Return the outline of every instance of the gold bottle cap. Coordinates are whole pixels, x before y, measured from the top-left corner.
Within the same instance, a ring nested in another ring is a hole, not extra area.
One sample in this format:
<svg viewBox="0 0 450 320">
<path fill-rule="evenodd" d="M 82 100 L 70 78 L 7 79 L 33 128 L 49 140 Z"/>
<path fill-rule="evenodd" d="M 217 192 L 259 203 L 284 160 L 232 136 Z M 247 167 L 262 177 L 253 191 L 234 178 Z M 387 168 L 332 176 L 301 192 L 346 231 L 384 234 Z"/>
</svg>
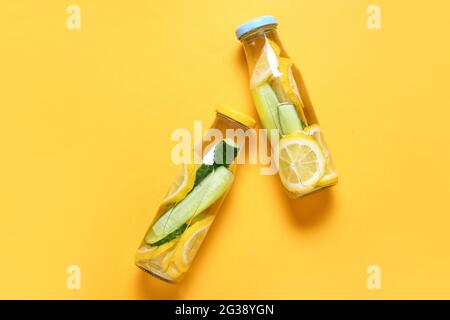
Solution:
<svg viewBox="0 0 450 320">
<path fill-rule="evenodd" d="M 249 128 L 253 128 L 255 126 L 256 122 L 253 118 L 230 107 L 230 106 L 223 104 L 219 104 L 217 108 L 216 107 L 216 112 L 221 114 L 238 122 Z"/>
</svg>

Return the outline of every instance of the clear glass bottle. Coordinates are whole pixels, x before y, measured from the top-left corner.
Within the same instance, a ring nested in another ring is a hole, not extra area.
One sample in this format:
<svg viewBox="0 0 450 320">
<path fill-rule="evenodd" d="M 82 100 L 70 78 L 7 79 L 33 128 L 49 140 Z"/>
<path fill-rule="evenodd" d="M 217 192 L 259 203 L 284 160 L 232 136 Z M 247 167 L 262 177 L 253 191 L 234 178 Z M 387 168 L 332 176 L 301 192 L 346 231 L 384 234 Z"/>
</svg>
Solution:
<svg viewBox="0 0 450 320">
<path fill-rule="evenodd" d="M 213 221 L 222 202 L 233 182 L 236 168 L 236 158 L 240 150 L 243 150 L 244 139 L 240 138 L 240 134 L 245 134 L 246 130 L 253 127 L 255 123 L 253 119 L 224 105 L 220 105 L 216 110 L 216 117 L 210 129 L 205 133 L 201 144 L 193 149 L 194 153 L 200 156 L 196 162 L 195 157 L 183 164 L 180 173 L 174 180 L 166 196 L 159 207 L 156 215 L 138 249 L 135 256 L 135 264 L 145 271 L 158 278 L 173 283 L 178 282 L 188 270 Z M 233 135 L 229 135 L 230 129 Z"/>
<path fill-rule="evenodd" d="M 276 157 L 280 179 L 292 199 L 338 183 L 338 177 L 334 169 L 333 164 L 304 82 L 299 71 L 286 52 L 283 47 L 277 33 L 277 20 L 271 16 L 263 16 L 247 22 L 236 29 L 236 35 L 243 45 L 250 74 L 250 88 L 255 105 L 263 127 L 269 131 L 268 136 L 274 131 L 279 139 L 276 144 L 272 143 L 272 151 Z"/>
</svg>

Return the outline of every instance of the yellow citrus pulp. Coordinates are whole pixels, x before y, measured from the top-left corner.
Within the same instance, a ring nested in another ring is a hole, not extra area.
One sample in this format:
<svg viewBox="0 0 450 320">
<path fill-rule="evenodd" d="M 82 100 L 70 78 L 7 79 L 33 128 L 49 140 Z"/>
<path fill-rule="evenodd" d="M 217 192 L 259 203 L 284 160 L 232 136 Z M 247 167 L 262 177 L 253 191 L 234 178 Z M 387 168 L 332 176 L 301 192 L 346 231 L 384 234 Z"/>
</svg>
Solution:
<svg viewBox="0 0 450 320">
<path fill-rule="evenodd" d="M 313 138 L 302 132 L 287 135 L 282 138 L 278 146 L 277 151 L 280 178 L 283 184 L 290 192 L 297 193 L 307 193 L 313 190 L 317 182 L 321 179 L 325 172 L 326 161 L 320 146 Z"/>
<path fill-rule="evenodd" d="M 309 135 L 315 138 L 315 139 L 320 145 L 326 160 L 326 168 L 325 173 L 322 178 L 318 181 L 317 185 L 322 187 L 336 184 L 338 181 L 338 176 L 333 167 L 330 154 L 324 140 L 319 126 L 315 124 L 305 128 L 305 132 Z"/>
</svg>

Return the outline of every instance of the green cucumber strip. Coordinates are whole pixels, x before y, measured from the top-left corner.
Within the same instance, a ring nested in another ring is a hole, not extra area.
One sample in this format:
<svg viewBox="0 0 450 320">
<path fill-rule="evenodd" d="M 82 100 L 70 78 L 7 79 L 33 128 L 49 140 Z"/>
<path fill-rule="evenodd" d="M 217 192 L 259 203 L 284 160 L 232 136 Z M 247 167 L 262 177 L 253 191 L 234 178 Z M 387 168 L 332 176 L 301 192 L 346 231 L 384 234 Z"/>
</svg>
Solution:
<svg viewBox="0 0 450 320">
<path fill-rule="evenodd" d="M 279 113 L 280 123 L 283 134 L 289 134 L 294 132 L 303 130 L 303 128 L 299 117 L 298 116 L 295 106 L 291 104 L 282 104 L 278 107 Z"/>
<path fill-rule="evenodd" d="M 253 100 L 254 100 L 259 117 L 264 128 L 267 129 L 270 135 L 271 129 L 281 129 L 278 114 L 278 108 L 279 102 L 277 97 L 273 89 L 267 82 L 262 85 L 252 89 Z"/>
<path fill-rule="evenodd" d="M 224 141 L 220 141 L 215 147 L 214 154 L 214 160 L 212 165 L 203 164 L 199 167 L 197 171 L 193 189 L 192 188 L 191 193 L 195 188 L 198 185 L 210 174 L 217 168 L 221 166 L 228 167 L 238 154 L 239 148 L 228 143 Z M 170 233 L 163 238 L 155 242 L 155 240 L 157 237 L 152 228 L 145 238 L 145 242 L 153 246 L 159 246 L 175 238 L 183 233 L 186 228 L 182 226 L 175 230 Z M 169 211 L 173 209 L 172 207 Z"/>
<path fill-rule="evenodd" d="M 202 199 L 199 206 L 196 211 L 193 217 L 199 214 L 205 210 L 214 203 L 229 190 L 234 179 L 234 174 L 230 170 L 223 166 L 219 167 L 210 175 L 212 180 L 209 186 L 206 187 L 206 191 L 203 195 Z"/>
<path fill-rule="evenodd" d="M 172 232 L 160 240 L 153 243 L 149 243 L 147 240 L 147 238 L 146 236 L 145 242 L 151 246 L 161 246 L 161 245 L 166 243 L 169 242 L 182 234 L 186 229 L 188 225 L 186 224 L 188 223 L 185 223 L 177 229 Z"/>
<path fill-rule="evenodd" d="M 228 190 L 232 183 L 234 178 L 234 174 L 224 166 L 220 166 L 208 175 L 181 201 L 174 207 L 170 209 L 159 218 L 148 233 L 145 240 L 146 243 L 155 243 L 168 235 L 177 229 L 189 220 L 206 209 L 216 201 Z"/>
</svg>

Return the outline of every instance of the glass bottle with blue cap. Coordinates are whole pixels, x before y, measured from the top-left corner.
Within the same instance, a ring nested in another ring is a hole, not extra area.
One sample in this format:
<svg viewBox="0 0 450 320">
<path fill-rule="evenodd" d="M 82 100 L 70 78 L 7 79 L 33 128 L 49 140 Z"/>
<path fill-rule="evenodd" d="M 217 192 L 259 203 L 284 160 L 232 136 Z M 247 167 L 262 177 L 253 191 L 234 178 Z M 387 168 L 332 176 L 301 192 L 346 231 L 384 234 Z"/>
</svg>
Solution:
<svg viewBox="0 0 450 320">
<path fill-rule="evenodd" d="M 243 24 L 236 29 L 236 36 L 243 44 L 250 74 L 250 87 L 253 99 L 263 127 L 268 130 L 268 136 L 278 138 L 275 146 L 272 139 L 272 148 L 278 164 L 278 172 L 283 185 L 291 198 L 296 198 L 336 184 L 338 177 L 332 162 L 331 157 L 301 75 L 299 71 L 284 49 L 277 33 L 277 19 L 272 16 L 261 16 Z"/>
</svg>

